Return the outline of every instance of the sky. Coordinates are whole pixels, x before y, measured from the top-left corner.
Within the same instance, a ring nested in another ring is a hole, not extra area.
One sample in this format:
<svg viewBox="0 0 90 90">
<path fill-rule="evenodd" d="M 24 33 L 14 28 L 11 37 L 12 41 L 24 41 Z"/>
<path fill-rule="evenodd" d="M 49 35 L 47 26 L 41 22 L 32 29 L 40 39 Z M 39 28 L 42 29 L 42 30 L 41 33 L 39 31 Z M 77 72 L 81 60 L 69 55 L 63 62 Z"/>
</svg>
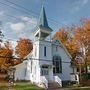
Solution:
<svg viewBox="0 0 90 90">
<path fill-rule="evenodd" d="M 34 38 L 32 33 L 36 26 L 39 18 L 39 16 L 41 9 L 42 5 L 42 3 L 45 9 L 48 20 L 48 23 L 51 28 L 52 28 L 54 33 L 57 31 L 62 27 L 70 26 L 70 25 L 74 24 L 76 25 L 80 23 L 81 18 L 90 18 L 90 0 L 0 0 L 0 21 L 3 23 L 0 26 L 4 35 L 4 38 L 14 41 L 14 40 L 16 41 L 20 38 L 28 38 L 32 40 Z"/>
</svg>

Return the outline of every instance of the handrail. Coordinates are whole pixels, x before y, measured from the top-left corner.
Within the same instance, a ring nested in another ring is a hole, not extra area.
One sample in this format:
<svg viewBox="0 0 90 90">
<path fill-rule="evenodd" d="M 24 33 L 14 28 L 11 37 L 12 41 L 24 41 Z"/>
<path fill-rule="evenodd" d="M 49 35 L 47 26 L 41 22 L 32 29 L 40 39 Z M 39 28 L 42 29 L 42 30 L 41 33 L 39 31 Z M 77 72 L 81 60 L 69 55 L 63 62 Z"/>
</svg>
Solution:
<svg viewBox="0 0 90 90">
<path fill-rule="evenodd" d="M 48 88 L 48 81 L 45 76 L 41 76 L 41 81 L 45 86 L 45 88 Z"/>
<path fill-rule="evenodd" d="M 54 76 L 55 82 L 57 82 L 62 88 L 62 81 L 59 76 Z"/>
</svg>

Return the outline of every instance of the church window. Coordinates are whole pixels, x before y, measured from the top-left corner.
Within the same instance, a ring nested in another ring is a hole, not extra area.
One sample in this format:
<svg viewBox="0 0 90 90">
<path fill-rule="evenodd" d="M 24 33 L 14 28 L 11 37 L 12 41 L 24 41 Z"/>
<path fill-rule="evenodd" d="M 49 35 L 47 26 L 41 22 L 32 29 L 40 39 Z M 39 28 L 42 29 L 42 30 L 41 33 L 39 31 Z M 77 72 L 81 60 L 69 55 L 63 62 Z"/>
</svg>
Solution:
<svg viewBox="0 0 90 90">
<path fill-rule="evenodd" d="M 35 46 L 35 58 L 37 54 L 37 48 Z"/>
<path fill-rule="evenodd" d="M 61 73 L 62 73 L 62 68 L 61 57 L 57 56 L 54 56 L 53 59 L 53 63 L 54 67 L 53 68 L 53 72 L 54 74 Z"/>
<path fill-rule="evenodd" d="M 58 47 L 56 45 L 56 53 L 58 51 Z"/>
<path fill-rule="evenodd" d="M 25 75 L 26 77 L 27 69 L 27 68 L 25 68 Z"/>
<path fill-rule="evenodd" d="M 46 45 L 44 48 L 44 56 L 46 56 Z"/>
<path fill-rule="evenodd" d="M 32 61 L 31 63 L 31 74 L 32 72 Z"/>
<path fill-rule="evenodd" d="M 35 75 L 36 73 L 36 65 L 35 67 Z"/>
</svg>

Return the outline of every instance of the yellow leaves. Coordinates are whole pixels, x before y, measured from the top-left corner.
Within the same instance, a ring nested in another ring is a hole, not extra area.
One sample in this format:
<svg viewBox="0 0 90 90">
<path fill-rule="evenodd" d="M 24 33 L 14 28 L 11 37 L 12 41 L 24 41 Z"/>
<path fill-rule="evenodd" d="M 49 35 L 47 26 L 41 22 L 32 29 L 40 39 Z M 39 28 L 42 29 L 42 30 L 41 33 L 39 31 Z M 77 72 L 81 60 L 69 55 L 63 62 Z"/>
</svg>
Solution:
<svg viewBox="0 0 90 90">
<path fill-rule="evenodd" d="M 79 43 L 81 44 L 79 45 L 85 45 L 83 44 L 87 45 L 90 40 L 90 31 L 87 31 L 82 28 L 84 27 L 78 27 L 76 31 L 73 32 L 75 32 L 74 39 Z"/>
<path fill-rule="evenodd" d="M 69 38 L 67 37 L 70 36 L 68 32 L 67 33 L 63 27 L 62 29 L 61 29 L 57 32 L 56 33 L 53 38 L 54 39 L 60 39 L 60 40 L 67 49 L 73 58 L 74 58 L 78 50 L 78 47 L 74 40 L 75 39 Z M 75 28 L 72 27 L 68 29 L 70 29 L 71 30 Z"/>
<path fill-rule="evenodd" d="M 58 32 L 57 31 L 53 38 L 54 39 L 55 38 L 56 39 L 60 39 L 61 41 L 67 49 L 71 55 L 73 60 L 74 60 L 81 48 L 86 48 L 90 49 L 90 24 L 90 20 L 86 21 L 82 26 L 72 26 L 65 30 L 65 28 L 60 29 Z M 87 58 L 87 62 L 90 66 L 90 50 L 87 52 L 85 50 L 85 54 L 88 56 L 86 56 Z M 68 31 L 69 29 L 70 33 L 66 32 L 67 29 Z M 73 62 L 76 63 L 78 66 L 78 62 Z M 72 34 L 72 36 L 68 35 L 71 34 Z M 67 37 L 70 36 L 70 38 Z"/>
<path fill-rule="evenodd" d="M 90 32 L 90 20 L 88 20 L 84 22 L 83 29 L 87 31 L 88 29 Z"/>
<path fill-rule="evenodd" d="M 12 58 L 8 58 L 8 57 L 12 57 L 13 51 L 9 46 L 9 42 L 8 41 L 8 45 L 6 41 L 5 45 L 6 43 L 5 47 L 1 47 L 0 50 L 0 69 L 3 69 L 1 68 L 6 69 L 4 68 L 8 69 L 7 68 L 12 65 L 11 62 Z M 7 46 L 8 46 L 8 47 L 7 48 Z"/>
<path fill-rule="evenodd" d="M 30 53 L 33 48 L 33 46 L 31 40 L 27 39 L 20 38 L 20 40 L 19 40 L 17 45 L 16 48 L 16 52 L 20 58 L 23 58 Z"/>
<path fill-rule="evenodd" d="M 67 41 L 67 32 L 65 32 L 64 28 L 62 28 L 57 32 L 56 33 L 53 38 L 54 39 L 60 39 L 62 43 L 66 43 L 64 42 Z"/>
</svg>

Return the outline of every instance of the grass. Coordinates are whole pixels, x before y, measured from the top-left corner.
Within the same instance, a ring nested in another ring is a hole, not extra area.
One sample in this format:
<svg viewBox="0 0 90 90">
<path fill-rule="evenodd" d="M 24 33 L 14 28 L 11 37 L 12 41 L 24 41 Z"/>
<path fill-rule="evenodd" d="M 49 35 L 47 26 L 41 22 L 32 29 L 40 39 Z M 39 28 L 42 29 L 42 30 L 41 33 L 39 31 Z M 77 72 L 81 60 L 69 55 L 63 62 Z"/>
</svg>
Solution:
<svg viewBox="0 0 90 90">
<path fill-rule="evenodd" d="M 4 84 L 0 84 L 0 90 L 9 90 L 9 88 L 12 88 L 10 90 L 44 90 L 44 89 L 31 84 L 32 83 L 26 82 L 17 82 L 19 83 L 15 83 L 15 85 L 11 85 L 11 87 L 8 83 L 6 84 L 2 83 Z"/>
<path fill-rule="evenodd" d="M 14 84 L 16 85 L 11 85 L 11 86 L 7 83 L 0 83 L 0 90 L 41 90 L 45 90 L 45 89 L 38 87 L 37 86 L 32 84 L 29 82 L 18 82 L 16 83 Z M 90 87 L 86 87 L 88 88 L 84 87 L 83 88 L 81 87 L 74 87 L 76 88 L 72 87 L 73 88 L 75 89 L 71 89 L 70 87 L 70 90 L 90 90 Z M 12 89 L 10 89 L 10 88 L 11 88 Z"/>
<path fill-rule="evenodd" d="M 75 89 L 69 89 L 72 90 L 90 90 L 90 88 L 77 88 Z"/>
</svg>

